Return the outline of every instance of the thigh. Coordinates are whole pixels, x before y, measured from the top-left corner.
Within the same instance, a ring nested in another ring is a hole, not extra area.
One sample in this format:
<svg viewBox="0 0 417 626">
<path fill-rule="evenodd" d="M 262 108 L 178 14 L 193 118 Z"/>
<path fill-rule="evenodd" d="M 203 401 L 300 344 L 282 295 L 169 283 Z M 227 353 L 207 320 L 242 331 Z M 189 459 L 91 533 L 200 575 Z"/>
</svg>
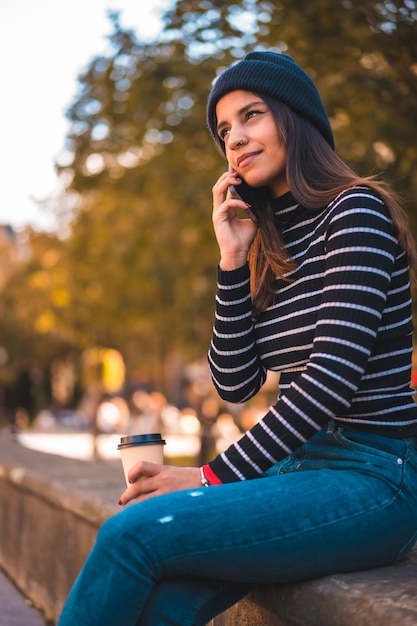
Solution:
<svg viewBox="0 0 417 626">
<path fill-rule="evenodd" d="M 180 576 L 197 576 L 249 583 L 288 582 L 307 579 L 332 573 L 380 566 L 393 562 L 416 528 L 416 514 L 410 516 L 409 503 L 405 503 L 398 488 L 375 476 L 361 473 L 354 469 L 326 469 L 322 468 L 273 476 L 250 481 L 174 493 L 131 506 L 112 520 L 116 541 L 123 527 L 123 537 L 129 536 L 131 560 L 138 554 L 145 555 L 156 579 Z M 141 551 L 134 549 L 135 542 L 140 544 Z"/>
</svg>

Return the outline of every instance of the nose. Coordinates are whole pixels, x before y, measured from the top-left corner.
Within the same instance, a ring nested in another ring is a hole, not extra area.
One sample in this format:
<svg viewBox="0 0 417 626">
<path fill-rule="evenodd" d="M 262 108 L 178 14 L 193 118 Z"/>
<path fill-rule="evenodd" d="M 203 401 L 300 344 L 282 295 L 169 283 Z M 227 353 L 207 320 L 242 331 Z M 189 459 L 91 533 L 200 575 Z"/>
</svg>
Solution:
<svg viewBox="0 0 417 626">
<path fill-rule="evenodd" d="M 230 131 L 229 136 L 228 146 L 230 150 L 235 150 L 244 145 L 247 143 L 247 139 L 245 135 L 243 134 L 241 130 L 238 129 L 234 132 Z"/>
</svg>

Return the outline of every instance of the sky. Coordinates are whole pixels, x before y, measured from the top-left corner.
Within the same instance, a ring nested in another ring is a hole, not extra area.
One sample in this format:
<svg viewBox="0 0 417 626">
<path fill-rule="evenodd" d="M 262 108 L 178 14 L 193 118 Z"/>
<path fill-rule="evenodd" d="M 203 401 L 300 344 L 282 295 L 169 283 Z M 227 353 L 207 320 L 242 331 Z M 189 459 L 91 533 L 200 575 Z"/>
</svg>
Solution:
<svg viewBox="0 0 417 626">
<path fill-rule="evenodd" d="M 107 36 L 112 30 L 107 14 L 107 10 L 120 10 L 122 25 L 133 29 L 142 37 L 156 37 L 160 28 L 160 9 L 169 5 L 170 0 L 0 0 L 0 224 L 9 224 L 18 231 L 29 226 L 41 231 L 54 231 L 56 226 L 53 213 L 42 205 L 42 201 L 56 193 L 59 187 L 54 168 L 54 161 L 63 150 L 66 133 L 69 127 L 64 113 L 77 92 L 77 77 L 93 57 L 108 50 Z"/>
</svg>

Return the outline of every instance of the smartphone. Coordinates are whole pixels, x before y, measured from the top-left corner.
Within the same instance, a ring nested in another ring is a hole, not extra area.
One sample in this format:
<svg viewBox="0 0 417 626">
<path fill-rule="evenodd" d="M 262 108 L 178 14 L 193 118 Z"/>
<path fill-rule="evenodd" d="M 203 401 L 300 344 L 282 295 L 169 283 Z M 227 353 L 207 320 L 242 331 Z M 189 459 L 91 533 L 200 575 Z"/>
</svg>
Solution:
<svg viewBox="0 0 417 626">
<path fill-rule="evenodd" d="M 245 182 L 243 178 L 239 176 L 242 182 L 238 186 L 230 185 L 229 188 L 230 193 L 233 198 L 239 199 L 248 204 L 251 205 L 250 208 L 246 208 L 245 211 L 249 217 L 256 225 L 260 222 L 258 216 L 261 205 L 255 189 L 251 187 Z M 233 171 L 233 168 L 229 165 L 229 171 Z"/>
</svg>

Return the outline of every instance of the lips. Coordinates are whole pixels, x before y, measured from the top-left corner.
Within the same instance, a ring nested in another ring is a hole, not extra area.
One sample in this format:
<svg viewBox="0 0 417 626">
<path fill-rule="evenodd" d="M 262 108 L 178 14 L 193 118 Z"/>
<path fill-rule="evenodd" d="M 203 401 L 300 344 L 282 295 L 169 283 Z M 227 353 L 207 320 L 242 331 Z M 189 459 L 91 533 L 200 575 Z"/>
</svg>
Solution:
<svg viewBox="0 0 417 626">
<path fill-rule="evenodd" d="M 237 163 L 238 167 L 244 168 L 246 165 L 250 164 L 255 157 L 258 156 L 259 152 L 249 152 L 251 153 L 246 153 L 241 155 L 237 160 Z"/>
</svg>

